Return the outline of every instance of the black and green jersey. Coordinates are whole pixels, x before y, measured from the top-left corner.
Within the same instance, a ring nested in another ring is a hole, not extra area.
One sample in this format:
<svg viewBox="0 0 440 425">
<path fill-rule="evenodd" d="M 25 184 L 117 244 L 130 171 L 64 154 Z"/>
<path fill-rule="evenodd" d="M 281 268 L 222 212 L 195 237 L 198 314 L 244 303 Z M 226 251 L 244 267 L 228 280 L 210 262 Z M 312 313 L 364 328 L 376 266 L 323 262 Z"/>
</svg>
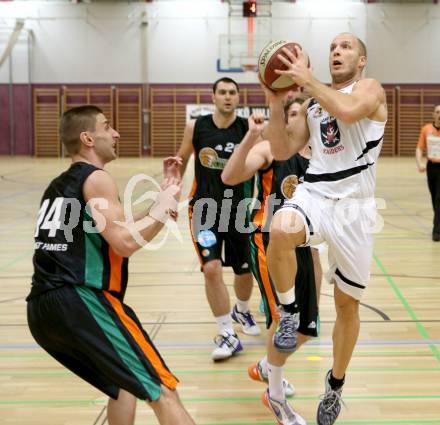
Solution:
<svg viewBox="0 0 440 425">
<path fill-rule="evenodd" d="M 270 327 L 273 321 L 279 321 L 278 299 L 275 286 L 269 273 L 266 256 L 270 238 L 269 231 L 273 215 L 283 204 L 286 199 L 292 198 L 297 185 L 302 181 L 308 166 L 308 160 L 298 154 L 296 154 L 287 160 L 283 161 L 274 160 L 269 167 L 257 173 L 257 198 L 258 202 L 252 213 L 252 221 L 257 230 L 250 235 L 250 245 L 252 272 L 257 281 L 261 294 L 266 314 L 266 327 Z M 296 248 L 296 254 L 298 266 L 296 278 L 295 291 L 296 300 L 300 306 L 300 332 L 305 335 L 317 336 L 318 311 L 313 261 L 310 247 Z"/>
<path fill-rule="evenodd" d="M 226 196 L 228 198 L 232 198 L 232 208 L 236 209 L 240 201 L 246 198 L 251 198 L 253 189 L 253 179 L 247 181 L 234 186 L 229 186 L 223 183 L 221 179 L 221 174 L 228 160 L 234 151 L 235 147 L 241 142 L 248 130 L 248 124 L 246 119 L 237 116 L 235 120 L 228 128 L 219 128 L 215 125 L 212 115 L 198 117 L 195 124 L 193 139 L 193 146 L 195 154 L 195 172 L 193 185 L 190 196 L 190 204 L 194 205 L 197 200 L 209 198 L 214 200 L 217 204 L 218 209 L 220 210 L 222 202 L 225 197 L 225 190 L 229 190 Z"/>
<path fill-rule="evenodd" d="M 99 169 L 91 164 L 80 162 L 74 162 L 70 168 L 52 181 L 44 193 L 40 206 L 35 234 L 35 251 L 33 259 L 34 271 L 32 279 L 32 288 L 29 298 L 64 285 L 83 285 L 100 290 L 107 290 L 122 300 L 125 291 L 128 275 L 128 260 L 116 254 L 98 231 L 86 205 L 83 195 L 83 184 L 90 174 Z"/>
<path fill-rule="evenodd" d="M 258 229 L 268 231 L 273 214 L 281 207 L 286 199 L 290 199 L 293 195 L 298 184 L 302 181 L 308 166 L 309 161 L 297 153 L 287 160 L 279 161 L 274 159 L 270 166 L 263 170 L 259 170 L 257 174 L 257 195 L 256 197 L 259 202 L 255 207 L 251 215 L 251 219 L 253 223 Z"/>
</svg>

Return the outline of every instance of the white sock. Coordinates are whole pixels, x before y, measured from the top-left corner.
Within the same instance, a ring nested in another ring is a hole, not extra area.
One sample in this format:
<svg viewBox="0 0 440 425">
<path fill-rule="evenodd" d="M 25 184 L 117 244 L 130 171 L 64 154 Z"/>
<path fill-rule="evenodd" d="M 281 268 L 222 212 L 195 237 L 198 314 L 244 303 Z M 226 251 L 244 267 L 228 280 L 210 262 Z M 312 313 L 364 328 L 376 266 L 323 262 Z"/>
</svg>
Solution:
<svg viewBox="0 0 440 425">
<path fill-rule="evenodd" d="M 269 382 L 269 393 L 270 397 L 276 400 L 281 401 L 285 400 L 283 385 L 283 368 L 272 365 L 269 363 L 267 363 L 267 367 Z"/>
<path fill-rule="evenodd" d="M 215 318 L 217 322 L 220 333 L 224 333 L 222 332 L 225 331 L 232 335 L 233 334 L 235 333 L 233 329 L 231 314 L 226 314 L 228 315 L 219 316 Z"/>
<path fill-rule="evenodd" d="M 261 370 L 264 376 L 267 376 L 268 372 L 268 367 L 267 356 L 266 356 L 260 360 L 259 363 Z"/>
<path fill-rule="evenodd" d="M 280 303 L 284 305 L 288 305 L 294 303 L 295 301 L 295 287 L 292 287 L 292 288 L 285 292 L 279 292 L 277 291 L 278 298 Z"/>
<path fill-rule="evenodd" d="M 249 300 L 245 301 L 239 300 L 238 297 L 236 302 L 237 310 L 242 313 L 249 311 Z"/>
</svg>

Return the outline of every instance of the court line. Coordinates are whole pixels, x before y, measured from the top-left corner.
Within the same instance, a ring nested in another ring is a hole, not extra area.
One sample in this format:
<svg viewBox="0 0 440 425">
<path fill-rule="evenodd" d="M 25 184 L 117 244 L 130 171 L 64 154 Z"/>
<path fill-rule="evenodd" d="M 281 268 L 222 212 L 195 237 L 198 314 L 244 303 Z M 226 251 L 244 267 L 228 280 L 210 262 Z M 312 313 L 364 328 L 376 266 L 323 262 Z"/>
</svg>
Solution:
<svg viewBox="0 0 440 425">
<path fill-rule="evenodd" d="M 440 339 L 424 339 L 422 340 L 412 339 L 406 340 L 378 340 L 374 341 L 368 340 L 362 340 L 357 343 L 358 346 L 394 346 L 417 345 L 427 345 L 430 347 L 436 345 L 440 345 Z M 197 343 L 176 341 L 177 342 L 164 342 L 155 344 L 159 348 L 172 349 L 185 348 L 192 348 L 196 349 L 201 348 L 212 348 L 212 343 L 208 342 L 201 342 Z M 0 350 L 23 349 L 36 349 L 40 347 L 35 343 L 11 343 L 13 344 L 4 343 L 0 345 Z M 332 347 L 334 343 L 330 340 L 326 341 L 321 340 L 317 341 L 309 340 L 304 345 L 309 347 L 313 346 L 318 347 Z M 264 347 L 266 343 L 263 341 L 250 341 L 248 340 L 241 343 L 246 347 Z"/>
<path fill-rule="evenodd" d="M 358 341 L 357 346 L 394 346 L 417 345 L 428 345 L 433 344 L 440 345 L 440 340 L 379 340 L 375 341 L 367 340 Z M 157 346 L 163 348 L 204 348 L 212 347 L 212 343 L 181 343 L 166 342 L 162 343 L 158 343 Z M 315 341 L 309 340 L 304 344 L 305 346 L 326 347 L 333 347 L 333 341 Z M 265 347 L 265 341 L 242 341 L 242 344 L 246 347 Z"/>
<path fill-rule="evenodd" d="M 350 373 L 398 373 L 405 372 L 409 373 L 434 372 L 440 373 L 440 368 L 435 367 L 433 368 L 350 368 Z M 17 377 L 26 377 L 35 376 L 51 378 L 71 376 L 75 376 L 76 375 L 68 370 L 50 371 L 11 371 L 10 369 L 6 372 L 0 372 L 0 376 Z M 177 375 L 243 375 L 247 373 L 241 368 L 239 369 L 218 369 L 214 370 L 210 369 L 202 370 L 185 370 L 173 369 L 173 373 Z M 285 369 L 285 373 L 296 374 L 306 373 L 311 374 L 323 374 L 327 372 L 329 368 L 297 368 L 295 369 Z"/>
<path fill-rule="evenodd" d="M 440 424 L 440 420 L 366 420 L 344 421 L 339 420 L 337 424 L 344 425 L 433 425 Z M 220 424 L 219 422 L 213 423 L 199 423 L 199 425 L 272 425 L 275 423 L 272 421 L 270 422 L 236 422 L 232 423 L 228 422 L 223 422 Z M 310 425 L 317 425 L 316 421 L 308 421 L 307 424 Z M 154 425 L 152 424 L 146 424 L 139 424 L 142 425 Z"/>
<path fill-rule="evenodd" d="M 28 168 L 17 170 L 11 171 L 3 174 L 2 173 L 0 177 L 5 180 L 6 180 L 5 177 L 6 176 L 17 174 L 21 174 L 28 171 L 32 171 L 33 169 L 32 167 L 28 167 Z"/>
<path fill-rule="evenodd" d="M 161 314 L 158 319 L 155 323 L 155 325 L 149 334 L 151 340 L 154 341 L 160 329 L 165 322 L 166 320 L 166 314 L 164 313 L 165 314 Z M 144 326 L 143 322 L 142 325 Z"/>
<path fill-rule="evenodd" d="M 353 355 L 353 357 L 432 357 L 432 353 L 429 351 L 412 351 L 404 352 L 400 351 L 396 352 L 384 351 L 364 351 L 366 352 L 356 351 Z M 52 359 L 49 355 L 44 352 L 38 347 L 35 348 L 40 352 L 32 354 L 19 354 L 21 355 L 0 354 L 0 358 L 8 359 L 12 358 L 16 360 L 41 359 Z M 168 351 L 164 350 L 162 353 L 166 357 L 200 356 L 200 351 L 185 351 L 181 350 L 177 351 Z M 324 351 L 298 351 L 295 356 L 305 357 L 309 356 L 332 357 L 334 353 L 330 350 L 326 352 Z M 253 351 L 241 352 L 239 357 L 246 356 L 253 356 L 266 354 L 267 353 L 264 351 L 251 350 Z"/>
<path fill-rule="evenodd" d="M 30 255 L 30 254 L 34 252 L 34 248 L 33 248 L 26 250 L 26 251 L 18 256 L 7 263 L 0 267 L 0 271 L 4 271 Z"/>
<path fill-rule="evenodd" d="M 389 274 L 389 276 L 394 277 L 404 278 L 421 279 L 428 279 L 439 280 L 440 278 L 440 276 L 433 276 L 419 275 L 399 274 Z M 376 274 L 372 273 L 371 275 L 374 276 L 378 276 L 382 277 L 384 275 L 382 274 Z"/>
<path fill-rule="evenodd" d="M 361 320 L 361 324 L 398 324 L 405 323 L 409 324 L 416 323 L 433 323 L 435 324 L 440 323 L 440 319 L 431 319 L 413 320 L 407 319 L 403 320 L 397 319 L 391 319 L 386 321 L 382 320 Z M 174 326 L 178 325 L 187 326 L 212 325 L 212 321 L 169 321 L 161 324 L 163 326 L 169 325 Z M 24 327 L 28 326 L 27 323 L 0 323 L 0 328 L 15 327 Z M 11 299 L 0 300 L 0 304 L 12 301 L 25 300 L 26 295 L 25 295 Z M 333 320 L 321 320 L 320 323 L 323 324 L 333 324 L 336 322 Z M 152 325 L 156 322 L 150 321 L 141 322 L 143 326 Z M 255 321 L 259 324 L 265 324 L 265 322 L 262 318 Z"/>
<path fill-rule="evenodd" d="M 22 300 L 23 300 L 23 297 L 21 296 L 19 297 L 17 297 L 8 299 L 0 300 L 0 303 L 4 303 L 13 301 Z M 5 325 L 0 324 L 0 327 Z M 18 326 L 22 326 L 21 323 L 20 325 L 16 325 Z M 25 325 L 24 323 L 23 325 Z"/>
<path fill-rule="evenodd" d="M 371 425 L 375 424 L 380 425 L 433 425 L 440 424 L 440 420 L 365 420 L 343 421 L 338 420 L 338 424 L 343 425 Z M 219 422 L 213 423 L 199 423 L 199 425 L 272 425 L 275 423 L 273 422 L 233 422 L 235 423 L 225 422 L 220 424 Z M 308 421 L 307 424 L 310 425 L 317 425 L 316 421 Z M 139 424 L 142 425 L 154 425 L 152 424 Z"/>
<path fill-rule="evenodd" d="M 424 231 L 416 230 L 408 230 L 408 228 L 402 225 L 393 224 L 393 223 L 387 220 L 384 220 L 385 224 L 393 228 L 394 229 L 400 230 L 408 234 L 408 236 L 405 236 L 399 238 L 403 239 L 407 239 L 409 238 L 419 240 L 426 240 L 426 236 L 425 238 L 412 236 L 412 234 L 425 236 L 428 234 Z M 384 238 L 380 237 L 378 239 L 382 240 L 388 238 Z M 390 239 L 398 239 L 399 237 L 393 237 Z M 402 215 L 399 216 L 402 217 Z"/>
<path fill-rule="evenodd" d="M 3 200 L 8 200 L 25 195 L 26 195 L 33 192 L 41 191 L 41 188 L 34 188 L 36 189 L 31 189 L 23 191 L 13 193 L 13 194 L 1 197 L 0 198 L 0 202 L 5 201 Z"/>
<path fill-rule="evenodd" d="M 103 422 L 102 420 L 101 424 L 104 424 L 107 419 L 106 410 L 106 406 L 103 406 L 103 407 L 98 415 L 98 416 L 94 422 L 93 425 L 98 425 L 100 419 L 103 418 Z"/>
<path fill-rule="evenodd" d="M 177 283 L 157 284 L 151 283 L 153 284 L 129 284 L 129 288 L 151 287 L 155 287 L 159 286 L 164 287 L 172 287 L 177 286 L 182 287 L 186 287 L 195 286 L 202 287 L 205 285 L 202 283 Z M 162 271 L 140 272 L 134 272 L 130 273 L 130 276 L 137 275 L 158 275 L 171 274 L 181 275 L 186 273 L 189 276 L 194 273 L 189 271 L 181 269 L 183 270 L 175 270 L 171 271 L 167 270 Z M 406 278 L 421 279 L 428 279 L 439 280 L 440 276 L 416 275 L 404 274 L 388 273 L 392 277 Z M 0 280 L 9 279 L 19 279 L 28 278 L 30 275 L 23 274 L 21 275 L 0 275 Z M 383 277 L 383 273 L 371 273 L 371 276 L 379 277 Z M 233 287 L 233 284 L 227 284 L 228 287 Z M 224 272 L 228 275 L 227 271 Z M 332 296 L 329 293 L 328 296 Z"/>
<path fill-rule="evenodd" d="M 428 232 L 427 234 L 431 233 L 431 228 L 424 223 L 415 216 L 407 211 L 405 208 L 400 206 L 397 202 L 392 199 L 388 197 L 386 197 L 386 201 L 391 203 L 392 204 L 406 216 L 416 223 L 419 227 Z"/>
<path fill-rule="evenodd" d="M 17 234 L 17 228 L 20 228 L 22 225 L 24 220 L 32 219 L 33 221 L 34 217 L 34 214 L 29 212 L 24 212 L 24 216 L 17 218 L 5 223 L 3 223 L 4 228 L 0 230 L 0 235 L 2 235 L 2 238 L 11 233 Z"/>
<path fill-rule="evenodd" d="M 376 263 L 386 278 L 388 282 L 410 317 L 414 320 L 418 331 L 421 336 L 425 341 L 429 341 L 430 337 L 427 331 L 423 325 L 419 322 L 417 317 L 414 311 L 411 307 L 409 303 L 406 299 L 393 279 L 387 272 L 384 266 L 376 254 L 373 254 L 373 257 Z M 434 344 L 438 344 L 437 342 L 435 343 L 429 343 L 429 347 L 439 363 L 440 363 L 440 352 Z"/>
<path fill-rule="evenodd" d="M 390 352 L 381 351 L 373 352 L 375 351 L 361 352 L 358 351 L 353 354 L 354 357 L 428 357 L 432 358 L 432 354 L 430 351 L 426 351 Z M 333 357 L 333 352 L 330 350 L 326 352 L 319 352 L 321 351 L 314 352 L 298 351 L 294 356 L 306 357 L 310 356 L 321 357 Z M 174 351 L 170 352 L 163 349 L 164 356 L 169 357 L 200 356 L 200 351 L 190 352 L 180 351 Z M 239 353 L 240 357 L 245 356 L 255 357 L 257 355 L 264 355 L 268 352 L 255 350 L 249 351 Z M 207 349 L 207 354 L 211 352 L 212 347 L 209 347 L 209 352 Z"/>
<path fill-rule="evenodd" d="M 380 316 L 384 321 L 389 321 L 391 320 L 389 316 L 384 312 L 377 308 L 368 304 L 362 302 L 358 303 L 365 308 L 366 308 L 374 312 Z M 334 298 L 333 294 L 329 294 L 323 293 L 321 291 L 321 296 L 325 296 L 327 297 Z M 321 323 L 323 323 L 322 320 Z"/>
<path fill-rule="evenodd" d="M 10 405 L 31 406 L 46 405 L 50 404 L 57 405 L 67 404 L 74 405 L 93 405 L 107 403 L 107 400 L 97 399 L 92 400 L 88 399 L 83 400 L 73 399 L 54 399 L 46 400 L 0 400 L 0 406 Z M 344 400 L 436 400 L 440 400 L 440 395 L 434 395 L 430 394 L 428 395 L 379 395 L 375 396 L 361 395 L 351 395 L 344 396 Z M 262 397 L 258 396 L 236 397 L 223 397 L 215 396 L 213 397 L 182 397 L 182 401 L 189 403 L 198 402 L 243 402 L 260 401 Z M 295 395 L 295 401 L 314 401 L 320 398 L 317 396 L 301 396 Z M 145 403 L 142 401 L 138 401 L 138 403 Z"/>
</svg>

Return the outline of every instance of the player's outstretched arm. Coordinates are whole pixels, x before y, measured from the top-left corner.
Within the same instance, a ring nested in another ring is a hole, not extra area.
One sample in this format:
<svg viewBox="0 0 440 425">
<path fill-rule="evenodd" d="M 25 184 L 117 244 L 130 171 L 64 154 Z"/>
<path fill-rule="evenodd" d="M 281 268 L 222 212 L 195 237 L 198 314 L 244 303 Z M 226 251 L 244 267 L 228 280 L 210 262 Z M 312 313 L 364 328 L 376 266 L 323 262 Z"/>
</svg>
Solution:
<svg viewBox="0 0 440 425">
<path fill-rule="evenodd" d="M 257 114 L 253 114 L 248 118 L 249 129 L 244 138 L 236 148 L 227 163 L 221 175 L 222 181 L 228 185 L 235 185 L 250 179 L 260 168 L 264 168 L 270 165 L 272 158 L 268 141 L 260 141 L 261 137 L 261 133 L 264 127 L 264 116 Z"/>
<path fill-rule="evenodd" d="M 118 255 L 128 257 L 155 237 L 169 218 L 175 218 L 177 214 L 177 206 L 180 196 L 180 187 L 177 179 L 167 179 L 162 183 L 160 191 L 155 202 L 149 210 L 147 215 L 138 221 L 131 221 L 125 217 L 123 207 L 119 200 L 119 196 L 116 184 L 110 175 L 101 169 L 91 174 L 87 179 L 83 188 L 84 198 L 88 205 L 100 233 Z"/>
<path fill-rule="evenodd" d="M 270 117 L 269 122 L 266 128 L 263 132 L 263 138 L 270 140 L 271 151 L 274 159 L 279 160 L 286 160 L 301 150 L 305 146 L 309 139 L 309 131 L 307 123 L 307 109 L 309 102 L 304 102 L 301 107 L 297 115 L 289 126 L 289 129 L 286 129 L 283 100 L 284 96 L 273 92 L 263 85 L 269 104 L 270 110 Z"/>
<path fill-rule="evenodd" d="M 178 151 L 175 156 L 164 158 L 164 178 L 172 177 L 180 179 L 182 178 L 185 172 L 188 161 L 190 157 L 193 152 L 193 139 L 195 123 L 195 120 L 191 120 L 186 124 L 182 141 L 181 145 Z"/>
</svg>

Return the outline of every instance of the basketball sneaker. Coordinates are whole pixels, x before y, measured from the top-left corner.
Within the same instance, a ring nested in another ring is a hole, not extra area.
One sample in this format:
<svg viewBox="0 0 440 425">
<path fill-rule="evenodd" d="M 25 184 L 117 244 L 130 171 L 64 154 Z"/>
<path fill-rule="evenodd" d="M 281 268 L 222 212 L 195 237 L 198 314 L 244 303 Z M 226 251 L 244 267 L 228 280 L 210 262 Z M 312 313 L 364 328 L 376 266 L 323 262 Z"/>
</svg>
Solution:
<svg viewBox="0 0 440 425">
<path fill-rule="evenodd" d="M 288 404 L 286 400 L 280 401 L 271 398 L 267 389 L 263 394 L 262 399 L 263 404 L 274 414 L 277 421 L 279 425 L 307 425 L 305 420 Z"/>
<path fill-rule="evenodd" d="M 217 346 L 212 353 L 212 358 L 214 361 L 223 360 L 228 358 L 234 355 L 243 350 L 241 343 L 236 334 L 230 334 L 224 330 L 223 332 L 215 337 L 214 341 Z"/>
<path fill-rule="evenodd" d="M 331 370 L 327 372 L 325 383 L 325 394 L 320 397 L 322 397 L 321 401 L 318 406 L 317 415 L 317 425 L 333 425 L 340 413 L 341 409 L 341 404 L 344 404 L 342 400 L 342 387 L 335 390 L 330 387 L 329 381 Z"/>
<path fill-rule="evenodd" d="M 301 313 L 296 313 L 292 314 L 284 310 L 283 307 L 279 307 L 280 318 L 278 326 L 275 333 L 273 337 L 273 343 L 276 349 L 281 352 L 285 352 L 290 353 L 295 351 L 297 343 L 297 330 L 300 324 L 299 315 Z"/>
<path fill-rule="evenodd" d="M 259 361 L 254 363 L 248 367 L 248 374 L 251 379 L 257 381 L 269 384 L 268 383 L 268 378 L 267 371 L 265 374 L 262 369 Z M 287 379 L 283 379 L 283 387 L 284 393 L 286 397 L 292 397 L 295 393 L 295 389 L 293 385 L 289 383 Z"/>
<path fill-rule="evenodd" d="M 231 312 L 231 316 L 233 320 L 241 325 L 243 333 L 248 335 L 255 336 L 260 335 L 261 331 L 260 327 L 259 327 L 250 311 L 244 312 L 239 312 L 236 304 Z"/>
</svg>

